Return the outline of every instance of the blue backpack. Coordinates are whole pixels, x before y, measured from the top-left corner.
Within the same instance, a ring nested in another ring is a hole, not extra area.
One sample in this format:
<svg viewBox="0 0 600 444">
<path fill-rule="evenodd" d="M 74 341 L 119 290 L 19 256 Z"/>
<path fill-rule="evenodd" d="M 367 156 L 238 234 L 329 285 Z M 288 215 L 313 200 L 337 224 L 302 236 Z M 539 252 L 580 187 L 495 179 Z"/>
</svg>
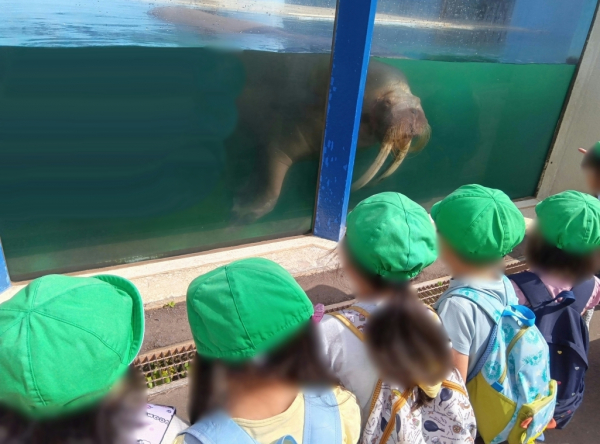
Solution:
<svg viewBox="0 0 600 444">
<path fill-rule="evenodd" d="M 328 390 L 323 392 L 311 391 L 304 393 L 305 409 L 304 419 L 303 444 L 342 444 L 341 422 L 337 399 L 332 391 Z M 259 444 L 251 437 L 223 411 L 218 411 L 204 418 L 180 434 L 190 434 L 202 444 Z M 288 435 L 280 438 L 276 444 L 297 444 L 294 438 Z"/>
<path fill-rule="evenodd" d="M 469 287 L 456 287 L 449 290 L 452 297 L 461 297 L 469 300 L 479 306 L 494 323 L 485 352 L 467 377 L 467 389 L 476 417 L 478 431 L 486 444 L 498 444 L 506 441 L 510 444 L 532 444 L 543 432 L 552 420 L 556 398 L 556 382 L 551 380 L 548 358 L 548 347 L 535 324 L 535 315 L 529 308 L 518 305 L 510 305 L 504 306 L 496 299 Z M 514 296 L 514 288 L 507 278 L 503 276 L 504 288 Z"/>
<path fill-rule="evenodd" d="M 563 291 L 555 298 L 536 274 L 527 271 L 511 276 L 511 280 L 515 282 L 522 291 L 529 302 L 536 316 L 536 324 L 549 346 L 551 377 L 557 381 L 557 402 L 554 415 L 558 430 L 564 428 L 570 421 L 575 411 L 582 402 L 585 385 L 584 379 L 588 366 L 589 332 L 584 320 L 581 315 L 594 289 L 595 283 L 594 277 L 575 286 L 569 291 Z M 562 298 L 561 303 L 554 303 L 558 298 Z"/>
</svg>

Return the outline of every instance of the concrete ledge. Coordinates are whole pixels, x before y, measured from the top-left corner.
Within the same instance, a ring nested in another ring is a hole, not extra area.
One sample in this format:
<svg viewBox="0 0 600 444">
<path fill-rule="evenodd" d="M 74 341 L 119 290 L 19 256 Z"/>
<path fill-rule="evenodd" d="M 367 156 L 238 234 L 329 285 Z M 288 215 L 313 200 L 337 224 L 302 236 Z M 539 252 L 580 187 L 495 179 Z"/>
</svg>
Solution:
<svg viewBox="0 0 600 444">
<path fill-rule="evenodd" d="M 185 299 L 187 287 L 193 279 L 220 266 L 236 260 L 252 257 L 261 257 L 275 261 L 284 267 L 296 278 L 338 268 L 338 261 L 334 251 L 337 243 L 312 236 L 299 236 L 284 239 L 201 253 L 114 267 L 98 269 L 92 271 L 70 274 L 74 276 L 92 276 L 100 274 L 113 274 L 129 279 L 138 287 L 147 308 L 164 304 L 167 300 L 178 302 Z M 0 302 L 7 300 L 24 287 L 29 282 L 19 282 L 0 295 Z"/>
<path fill-rule="evenodd" d="M 535 217 L 535 207 L 540 201 L 534 197 L 529 199 L 525 199 L 514 202 L 517 207 L 522 213 L 524 217 L 527 228 L 529 228 L 533 222 L 533 220 Z"/>
</svg>

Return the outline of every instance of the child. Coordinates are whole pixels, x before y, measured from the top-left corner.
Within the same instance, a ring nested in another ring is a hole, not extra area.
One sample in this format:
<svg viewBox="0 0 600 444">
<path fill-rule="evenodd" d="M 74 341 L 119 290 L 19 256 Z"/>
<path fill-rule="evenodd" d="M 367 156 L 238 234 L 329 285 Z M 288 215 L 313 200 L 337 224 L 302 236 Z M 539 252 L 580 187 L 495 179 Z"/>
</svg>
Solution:
<svg viewBox="0 0 600 444">
<path fill-rule="evenodd" d="M 588 187 L 591 193 L 599 197 L 600 199 L 600 141 L 594 144 L 593 146 L 588 149 L 579 148 L 579 151 L 583 153 L 584 155 L 581 166 L 585 176 Z"/>
<path fill-rule="evenodd" d="M 558 381 L 558 401 L 554 416 L 558 428 L 565 428 L 582 401 L 589 343 L 587 328 L 580 316 L 588 310 L 591 314 L 600 301 L 600 280 L 595 276 L 597 251 L 600 246 L 600 201 L 586 194 L 574 191 L 565 191 L 544 200 L 536 206 L 537 222 L 527 239 L 526 256 L 530 271 L 510 276 L 521 304 L 533 307 L 536 314 L 536 324 L 547 338 L 551 338 L 550 347 L 551 376 Z"/>
<path fill-rule="evenodd" d="M 206 443 L 267 444 L 275 443 L 355 444 L 359 437 L 360 427 L 359 409 L 353 396 L 339 388 L 330 389 L 336 382 L 323 364 L 316 339 L 312 305 L 306 295 L 288 272 L 270 260 L 254 258 L 234 262 L 195 279 L 189 287 L 187 297 L 188 317 L 198 352 L 192 377 L 189 414 L 193 425 L 175 442 L 190 444 Z"/>
<path fill-rule="evenodd" d="M 144 329 L 144 315 L 141 297 L 133 284 L 117 276 L 97 276 L 93 278 L 84 278 L 50 275 L 33 281 L 11 299 L 0 305 L 0 437 L 0 443 L 56 444 L 93 443 L 108 443 L 115 444 L 135 442 L 135 431 L 144 408 L 145 392 L 140 380 L 130 368 L 142 344 Z"/>
<path fill-rule="evenodd" d="M 454 363 L 467 383 L 471 401 L 475 410 L 479 431 L 486 443 L 507 441 L 511 443 L 533 442 L 543 431 L 551 420 L 555 396 L 555 385 L 549 380 L 548 349 L 534 323 L 535 316 L 526 307 L 520 307 L 512 285 L 503 273 L 503 258 L 524 239 L 525 223 L 522 214 L 503 192 L 478 185 L 467 185 L 461 187 L 431 208 L 431 214 L 438 231 L 442 259 L 451 271 L 452 279 L 448 289 L 434 305 L 450 337 L 453 347 Z M 521 410 L 538 402 L 536 411 Z"/>
<path fill-rule="evenodd" d="M 488 297 L 494 299 L 504 306 L 518 303 L 510 282 L 503 278 L 503 257 L 509 253 L 525 238 L 525 222 L 521 213 L 505 194 L 500 191 L 477 185 L 467 185 L 460 188 L 432 207 L 431 215 L 438 229 L 441 259 L 448 267 L 452 276 L 449 288 L 434 305 L 448 333 L 454 349 L 454 362 L 465 380 L 483 354 L 488 342 L 494 323 L 478 305 L 464 298 L 452 298 L 452 288 L 466 286 L 479 290 Z"/>
<path fill-rule="evenodd" d="M 436 442 L 447 438 L 454 442 L 473 442 L 475 421 L 462 380 L 457 372 L 452 372 L 450 348 L 447 336 L 437 318 L 416 296 L 409 282 L 437 257 L 435 231 L 427 212 L 420 206 L 399 193 L 381 193 L 363 201 L 348 215 L 346 235 L 340 246 L 342 265 L 354 286 L 359 303 L 339 313 L 324 317 L 320 324 L 323 344 L 331 367 L 344 386 L 356 394 L 362 411 L 363 425 L 362 443 L 419 443 L 427 441 Z"/>
</svg>

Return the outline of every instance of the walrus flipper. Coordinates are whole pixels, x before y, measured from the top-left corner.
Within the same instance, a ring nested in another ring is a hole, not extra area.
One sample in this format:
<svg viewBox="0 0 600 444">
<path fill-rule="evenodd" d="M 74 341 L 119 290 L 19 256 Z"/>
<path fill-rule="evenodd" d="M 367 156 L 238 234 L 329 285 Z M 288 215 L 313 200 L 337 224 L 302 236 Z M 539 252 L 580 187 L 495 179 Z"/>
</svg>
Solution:
<svg viewBox="0 0 600 444">
<path fill-rule="evenodd" d="M 242 223 L 252 223 L 259 219 L 273 210 L 279 198 L 285 177 L 293 162 L 285 153 L 278 149 L 267 150 L 267 156 L 261 156 L 257 170 L 250 183 L 245 186 L 234 200 L 232 210 L 234 221 Z"/>
</svg>

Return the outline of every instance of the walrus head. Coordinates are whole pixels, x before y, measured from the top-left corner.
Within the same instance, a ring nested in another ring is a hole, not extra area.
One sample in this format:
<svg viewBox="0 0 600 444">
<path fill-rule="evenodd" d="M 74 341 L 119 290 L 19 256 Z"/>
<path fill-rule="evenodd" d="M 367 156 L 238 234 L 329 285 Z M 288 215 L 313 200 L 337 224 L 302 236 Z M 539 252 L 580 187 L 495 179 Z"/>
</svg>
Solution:
<svg viewBox="0 0 600 444">
<path fill-rule="evenodd" d="M 396 171 L 406 156 L 408 152 L 415 152 L 423 149 L 430 139 L 431 129 L 426 118 L 419 98 L 413 95 L 403 74 L 398 70 L 390 66 L 374 61 L 369 64 L 369 71 L 363 104 L 358 146 L 363 147 L 371 146 L 376 143 L 380 143 L 380 150 L 374 162 L 362 176 L 353 183 L 352 190 L 358 190 L 373 180 L 383 166 L 389 155 L 393 155 L 393 160 L 387 169 L 376 178 L 374 183 L 381 181 Z"/>
</svg>

